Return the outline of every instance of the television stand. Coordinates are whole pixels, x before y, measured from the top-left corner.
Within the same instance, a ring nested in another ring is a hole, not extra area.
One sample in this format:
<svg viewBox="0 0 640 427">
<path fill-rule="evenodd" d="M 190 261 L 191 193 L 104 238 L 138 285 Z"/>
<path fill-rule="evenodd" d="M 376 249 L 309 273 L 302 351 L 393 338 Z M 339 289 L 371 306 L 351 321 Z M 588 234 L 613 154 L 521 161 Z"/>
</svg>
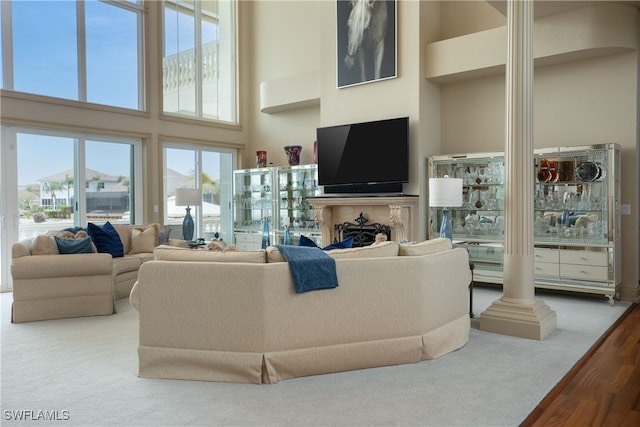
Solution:
<svg viewBox="0 0 640 427">
<path fill-rule="evenodd" d="M 324 192 L 330 194 L 358 194 L 362 195 L 375 194 L 402 194 L 403 188 L 403 183 L 373 183 L 369 184 L 359 184 L 337 185 L 324 185 Z"/>
</svg>

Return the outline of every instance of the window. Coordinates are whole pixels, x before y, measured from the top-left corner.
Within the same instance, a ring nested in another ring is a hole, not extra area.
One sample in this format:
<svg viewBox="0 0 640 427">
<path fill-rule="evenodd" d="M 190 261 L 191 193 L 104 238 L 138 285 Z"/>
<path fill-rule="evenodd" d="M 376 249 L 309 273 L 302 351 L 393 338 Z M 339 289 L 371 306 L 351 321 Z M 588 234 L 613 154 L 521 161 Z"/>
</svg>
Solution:
<svg viewBox="0 0 640 427">
<path fill-rule="evenodd" d="M 235 162 L 235 150 L 231 150 L 176 142 L 166 142 L 164 146 L 164 154 L 165 224 L 172 229 L 171 236 L 178 239 L 182 238 L 182 223 L 186 213 L 185 206 L 176 206 L 175 198 L 176 188 L 202 188 L 202 202 L 200 206 L 191 207 L 191 214 L 194 218 L 195 228 L 194 238 L 203 237 L 208 241 L 218 236 L 230 244 L 233 240 L 232 233 L 232 218 L 231 207 L 233 166 Z"/>
<path fill-rule="evenodd" d="M 2 2 L 2 35 L 3 59 L 2 88 L 9 90 L 138 110 L 144 110 L 143 19 L 143 9 L 140 2 L 105 2 L 96 0 L 64 1 L 46 1 L 12 0 Z"/>
<path fill-rule="evenodd" d="M 49 231 L 76 226 L 86 227 L 87 222 L 133 223 L 140 218 L 141 207 L 134 196 L 141 186 L 141 140 L 134 139 L 15 127 L 2 127 L 2 164 L 3 190 L 0 217 L 8 220 L 2 234 L 3 248 L 10 247 L 10 242 L 31 238 Z M 2 273 L 9 272 L 10 251 L 2 250 Z M 3 288 L 8 281 L 7 276 L 2 278 Z"/>
<path fill-rule="evenodd" d="M 235 0 L 201 1 L 164 0 L 163 5 L 163 26 L 164 30 L 163 49 L 163 111 L 167 113 L 195 118 L 214 120 L 236 124 L 236 52 L 235 29 Z"/>
</svg>

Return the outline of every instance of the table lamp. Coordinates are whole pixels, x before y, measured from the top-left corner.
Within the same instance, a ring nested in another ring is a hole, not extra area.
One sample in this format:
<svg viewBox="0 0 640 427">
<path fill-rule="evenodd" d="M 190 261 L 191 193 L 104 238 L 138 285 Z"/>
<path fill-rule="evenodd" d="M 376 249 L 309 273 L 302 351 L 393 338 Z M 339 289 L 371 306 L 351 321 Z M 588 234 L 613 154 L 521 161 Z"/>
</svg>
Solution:
<svg viewBox="0 0 640 427">
<path fill-rule="evenodd" d="M 463 180 L 459 178 L 449 178 L 447 174 L 442 178 L 429 178 L 429 204 L 430 208 L 443 208 L 443 217 L 440 232 L 440 237 L 452 239 L 452 230 L 451 221 L 448 208 L 453 207 L 459 207 L 463 205 Z"/>
<path fill-rule="evenodd" d="M 185 188 L 176 188 L 175 202 L 176 206 L 186 206 L 186 214 L 183 223 L 183 239 L 187 241 L 192 241 L 194 232 L 194 222 L 190 213 L 191 207 L 189 206 L 198 206 L 202 204 L 202 194 L 201 189 Z"/>
</svg>

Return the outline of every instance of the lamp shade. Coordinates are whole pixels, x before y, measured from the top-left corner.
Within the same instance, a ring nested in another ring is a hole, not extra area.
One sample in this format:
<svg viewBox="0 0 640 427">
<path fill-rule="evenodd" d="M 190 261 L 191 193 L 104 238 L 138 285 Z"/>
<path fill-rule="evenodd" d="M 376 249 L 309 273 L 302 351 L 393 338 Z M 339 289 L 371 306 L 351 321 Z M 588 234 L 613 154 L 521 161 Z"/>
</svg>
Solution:
<svg viewBox="0 0 640 427">
<path fill-rule="evenodd" d="M 429 207 L 459 207 L 463 205 L 463 180 L 459 178 L 450 178 L 446 176 L 443 178 L 429 178 Z"/>
<path fill-rule="evenodd" d="M 176 188 L 175 203 L 176 206 L 198 206 L 202 204 L 202 193 L 201 189 L 185 188 Z"/>
</svg>

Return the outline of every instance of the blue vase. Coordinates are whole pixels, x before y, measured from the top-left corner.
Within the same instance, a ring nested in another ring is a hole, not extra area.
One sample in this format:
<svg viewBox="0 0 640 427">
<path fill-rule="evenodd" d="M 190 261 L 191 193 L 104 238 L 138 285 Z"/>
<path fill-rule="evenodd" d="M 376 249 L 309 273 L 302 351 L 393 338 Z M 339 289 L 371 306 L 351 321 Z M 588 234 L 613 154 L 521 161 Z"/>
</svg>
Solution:
<svg viewBox="0 0 640 427">
<path fill-rule="evenodd" d="M 270 247 L 270 238 L 269 231 L 268 218 L 266 217 L 264 218 L 263 219 L 263 224 L 261 248 L 266 249 L 269 245 Z"/>
<path fill-rule="evenodd" d="M 452 227 L 448 209 L 444 209 L 443 212 L 443 217 L 441 226 L 440 231 L 440 237 L 447 238 L 451 240 L 452 238 Z"/>
<path fill-rule="evenodd" d="M 285 225 L 284 236 L 284 242 L 283 240 L 284 245 L 291 245 L 290 231 L 288 225 Z"/>
<path fill-rule="evenodd" d="M 194 232 L 194 222 L 192 217 L 190 213 L 191 208 L 187 206 L 186 210 L 186 214 L 183 223 L 183 239 L 186 241 L 192 241 Z"/>
</svg>

